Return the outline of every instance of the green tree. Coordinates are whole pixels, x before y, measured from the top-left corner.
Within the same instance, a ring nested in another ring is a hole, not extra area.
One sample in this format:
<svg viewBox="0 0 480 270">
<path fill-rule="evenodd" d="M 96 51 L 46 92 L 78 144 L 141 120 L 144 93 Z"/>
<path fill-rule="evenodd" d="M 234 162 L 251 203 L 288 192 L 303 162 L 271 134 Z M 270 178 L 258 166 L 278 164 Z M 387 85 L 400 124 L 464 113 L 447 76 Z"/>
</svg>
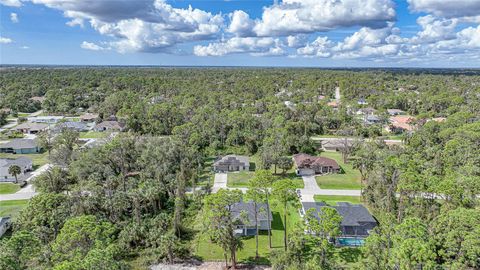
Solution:
<svg viewBox="0 0 480 270">
<path fill-rule="evenodd" d="M 290 179 L 283 179 L 285 180 L 280 180 L 276 182 L 272 185 L 272 194 L 275 199 L 282 205 L 284 214 L 284 245 L 286 251 L 287 249 L 287 224 L 288 206 L 292 204 L 296 205 L 298 202 L 298 196 L 296 193 L 296 187 L 294 182 Z"/>
<path fill-rule="evenodd" d="M 264 189 L 262 189 L 262 184 L 258 177 L 254 177 L 249 180 L 248 187 L 248 189 L 245 196 L 246 199 L 252 201 L 254 205 L 254 210 L 255 222 L 254 220 L 256 231 L 255 239 L 256 243 L 256 255 L 255 257 L 257 261 L 259 257 L 258 250 L 258 244 L 259 246 L 258 239 L 259 235 L 258 216 L 261 210 L 258 204 L 264 202 L 265 200 Z M 267 212 L 268 217 L 270 214 Z M 267 210 L 262 208 L 264 212 L 265 210 Z"/>
<path fill-rule="evenodd" d="M 253 182 L 256 187 L 264 196 L 264 200 L 266 204 L 267 208 L 267 213 L 271 213 L 270 206 L 270 200 L 271 188 L 274 181 L 274 177 L 271 172 L 270 170 L 256 170 L 254 176 L 251 181 Z M 271 224 L 270 215 L 267 215 L 268 229 L 268 231 L 269 247 L 272 248 L 271 231 Z"/>
<path fill-rule="evenodd" d="M 280 157 L 278 161 L 278 166 L 281 170 L 282 168 L 282 175 L 284 175 L 285 177 L 286 171 L 287 171 L 292 168 L 293 164 L 293 162 L 292 158 L 284 156 L 285 157 Z"/>
<path fill-rule="evenodd" d="M 17 165 L 11 165 L 8 170 L 8 172 L 9 174 L 14 176 L 15 178 L 15 183 L 18 183 L 18 175 L 22 173 L 22 172 L 21 168 Z"/>
</svg>

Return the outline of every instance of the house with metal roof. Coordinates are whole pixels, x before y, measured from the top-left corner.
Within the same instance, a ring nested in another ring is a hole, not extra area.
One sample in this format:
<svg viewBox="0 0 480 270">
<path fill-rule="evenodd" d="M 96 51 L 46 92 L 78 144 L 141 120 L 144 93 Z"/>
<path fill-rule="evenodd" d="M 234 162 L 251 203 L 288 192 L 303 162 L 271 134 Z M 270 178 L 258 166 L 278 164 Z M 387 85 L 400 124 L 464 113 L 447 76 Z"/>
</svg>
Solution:
<svg viewBox="0 0 480 270">
<path fill-rule="evenodd" d="M 16 166 L 20 167 L 21 171 L 21 175 L 17 175 L 17 179 L 19 180 L 23 180 L 25 178 L 25 174 L 33 170 L 33 163 L 31 159 L 26 157 L 20 157 L 16 159 L 0 159 L 0 182 L 15 182 L 16 180 L 15 176 L 10 174 L 8 169 L 12 166 Z"/>
<path fill-rule="evenodd" d="M 0 144 L 0 153 L 26 154 L 40 153 L 42 148 L 38 145 L 37 140 L 33 139 L 14 139 L 9 142 L 2 144 Z"/>
<path fill-rule="evenodd" d="M 249 157 L 245 156 L 233 155 L 227 155 L 214 162 L 213 167 L 215 172 L 221 172 L 242 171 L 247 171 L 251 168 L 250 167 Z"/>
<path fill-rule="evenodd" d="M 255 204 L 252 202 L 240 202 L 233 205 L 230 210 L 235 226 L 235 235 L 240 236 L 247 236 L 256 235 L 255 216 Z M 268 221 L 273 219 L 271 211 L 268 213 L 266 203 L 257 203 L 257 223 L 259 230 L 266 231 L 271 227 L 271 224 L 269 225 Z"/>
</svg>

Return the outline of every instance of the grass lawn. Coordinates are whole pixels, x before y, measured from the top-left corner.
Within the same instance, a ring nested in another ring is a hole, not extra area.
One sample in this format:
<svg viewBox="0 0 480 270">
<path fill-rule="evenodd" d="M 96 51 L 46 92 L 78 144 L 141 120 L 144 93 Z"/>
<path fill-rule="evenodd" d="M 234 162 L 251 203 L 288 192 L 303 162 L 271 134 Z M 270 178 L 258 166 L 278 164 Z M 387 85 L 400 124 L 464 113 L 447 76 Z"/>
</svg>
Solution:
<svg viewBox="0 0 480 270">
<path fill-rule="evenodd" d="M 206 261 L 223 261 L 224 259 L 222 249 L 217 245 L 210 242 L 206 236 L 199 234 L 198 238 L 194 241 L 194 245 L 193 247 L 195 255 Z M 272 212 L 273 216 L 272 225 L 272 250 L 283 249 L 283 236 L 284 228 L 283 211 L 277 206 L 272 206 Z M 255 239 L 254 235 L 249 237 L 242 237 L 243 249 L 239 250 L 237 254 L 238 261 L 244 263 L 254 262 L 255 254 Z M 268 257 L 271 251 L 268 245 L 268 236 L 267 232 L 260 232 L 259 239 L 259 247 L 260 263 L 269 264 Z M 289 211 L 289 216 L 287 216 L 287 230 L 290 231 L 300 222 L 300 217 L 297 209 L 290 207 Z"/>
<path fill-rule="evenodd" d="M 331 158 L 337 161 L 338 163 L 344 171 L 344 173 L 338 174 L 332 174 L 320 176 L 316 177 L 317 184 L 323 189 L 334 189 L 355 190 L 361 188 L 360 181 L 361 177 L 359 171 L 353 168 L 351 164 L 344 164 L 340 152 L 322 152 L 320 156 Z"/>
<path fill-rule="evenodd" d="M 0 216 L 10 216 L 14 217 L 27 205 L 28 201 L 29 200 L 13 200 L 9 201 L 0 201 Z"/>
<path fill-rule="evenodd" d="M 80 132 L 80 137 L 81 139 L 85 139 L 96 138 L 94 139 L 101 138 L 105 138 L 107 136 L 107 132 L 89 131 L 87 132 Z"/>
<path fill-rule="evenodd" d="M 48 152 L 43 152 L 45 153 L 31 154 L 14 154 L 4 153 L 0 153 L 0 158 L 8 158 L 13 159 L 24 156 L 29 158 L 32 159 L 34 168 L 37 168 L 48 163 Z"/>
<path fill-rule="evenodd" d="M 323 202 L 322 201 L 329 205 L 333 206 L 337 204 L 337 202 L 349 202 L 353 204 L 360 204 L 361 202 L 361 198 L 357 196 L 340 196 L 320 195 L 315 195 L 314 197 L 315 201 L 319 202 Z"/>
<path fill-rule="evenodd" d="M 17 192 L 20 188 L 18 184 L 8 183 L 0 183 L 0 194 L 11 194 Z"/>
</svg>

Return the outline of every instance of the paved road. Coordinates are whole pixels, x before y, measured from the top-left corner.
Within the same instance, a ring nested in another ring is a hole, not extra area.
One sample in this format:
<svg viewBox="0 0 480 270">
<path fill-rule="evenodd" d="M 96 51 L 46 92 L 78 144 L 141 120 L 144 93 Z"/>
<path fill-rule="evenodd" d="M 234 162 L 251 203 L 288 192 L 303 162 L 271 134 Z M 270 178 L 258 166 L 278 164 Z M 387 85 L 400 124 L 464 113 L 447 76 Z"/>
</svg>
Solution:
<svg viewBox="0 0 480 270">
<path fill-rule="evenodd" d="M 335 98 L 338 104 L 341 100 L 340 87 L 336 86 L 338 87 L 335 87 Z"/>
<path fill-rule="evenodd" d="M 36 177 L 50 168 L 51 166 L 50 164 L 46 164 L 41 167 L 33 172 L 32 173 L 26 180 L 28 184 L 24 187 L 15 193 L 11 194 L 4 194 L 0 195 L 0 201 L 19 200 L 31 199 L 33 197 L 38 194 L 34 189 L 33 185 L 30 182 Z"/>
</svg>

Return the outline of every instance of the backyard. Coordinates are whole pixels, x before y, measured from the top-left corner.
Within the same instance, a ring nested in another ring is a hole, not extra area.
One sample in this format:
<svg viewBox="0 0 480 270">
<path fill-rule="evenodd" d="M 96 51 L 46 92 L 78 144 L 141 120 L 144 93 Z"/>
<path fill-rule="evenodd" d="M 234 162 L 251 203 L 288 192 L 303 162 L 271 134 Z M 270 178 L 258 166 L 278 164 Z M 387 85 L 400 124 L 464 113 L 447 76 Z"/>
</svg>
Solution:
<svg viewBox="0 0 480 270">
<path fill-rule="evenodd" d="M 20 211 L 21 210 L 28 204 L 28 200 L 12 200 L 8 201 L 0 201 L 0 216 L 9 216 L 13 217 L 17 216 Z"/>
<path fill-rule="evenodd" d="M 344 164 L 342 158 L 341 153 L 337 152 L 322 152 L 320 156 L 331 158 L 337 161 L 341 168 L 343 169 L 344 173 L 336 174 L 331 174 L 319 176 L 316 177 L 317 184 L 323 189 L 335 189 L 352 190 L 356 190 L 361 188 L 360 181 L 361 177 L 359 171 L 353 168 L 351 164 Z"/>
<path fill-rule="evenodd" d="M 20 188 L 21 187 L 17 184 L 9 183 L 0 183 L 0 194 L 11 194 L 17 192 Z"/>
</svg>

